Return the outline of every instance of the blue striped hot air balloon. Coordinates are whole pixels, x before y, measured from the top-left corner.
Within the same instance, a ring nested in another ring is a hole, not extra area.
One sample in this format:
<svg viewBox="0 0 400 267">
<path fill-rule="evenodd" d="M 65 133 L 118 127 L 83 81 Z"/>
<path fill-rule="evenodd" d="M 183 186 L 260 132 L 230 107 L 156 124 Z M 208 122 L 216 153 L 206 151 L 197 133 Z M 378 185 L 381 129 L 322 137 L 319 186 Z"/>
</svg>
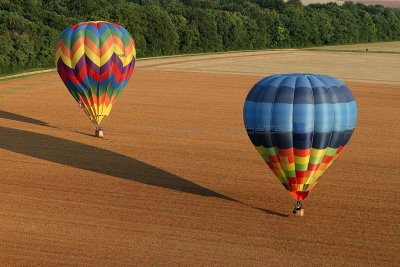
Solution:
<svg viewBox="0 0 400 267">
<path fill-rule="evenodd" d="M 348 142 L 356 125 L 357 115 L 357 107 L 353 95 L 347 86 L 339 80 L 325 75 L 305 74 L 279 74 L 270 76 L 261 80 L 250 90 L 244 105 L 244 120 L 249 138 L 270 168 L 278 178 L 283 185 L 293 196 L 297 200 L 296 207 L 302 210 L 301 201 L 305 199 L 310 191 L 324 172 L 333 162 Z"/>
</svg>

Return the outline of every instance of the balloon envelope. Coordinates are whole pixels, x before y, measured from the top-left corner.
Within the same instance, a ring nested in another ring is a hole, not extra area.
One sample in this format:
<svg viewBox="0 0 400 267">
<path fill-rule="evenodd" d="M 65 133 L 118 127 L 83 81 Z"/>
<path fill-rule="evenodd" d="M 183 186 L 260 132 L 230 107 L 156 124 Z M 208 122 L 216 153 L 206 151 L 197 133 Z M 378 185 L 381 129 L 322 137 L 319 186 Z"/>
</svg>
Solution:
<svg viewBox="0 0 400 267">
<path fill-rule="evenodd" d="M 357 106 L 351 91 L 343 82 L 329 76 L 309 74 L 281 74 L 270 76 L 261 80 L 250 90 L 244 105 L 244 120 L 249 138 L 265 161 L 287 190 L 291 192 L 294 198 L 298 200 L 304 200 L 324 172 L 332 163 L 341 152 L 350 139 L 356 124 L 357 116 Z"/>
<path fill-rule="evenodd" d="M 108 116 L 114 103 L 116 98 L 126 85 L 134 69 L 136 53 L 134 42 L 129 33 L 125 28 L 117 24 L 100 22 L 86 22 L 74 25 L 64 30 L 59 36 L 55 51 L 55 61 L 59 75 L 74 98 L 84 110 L 94 124 L 99 125 L 104 116 Z"/>
</svg>

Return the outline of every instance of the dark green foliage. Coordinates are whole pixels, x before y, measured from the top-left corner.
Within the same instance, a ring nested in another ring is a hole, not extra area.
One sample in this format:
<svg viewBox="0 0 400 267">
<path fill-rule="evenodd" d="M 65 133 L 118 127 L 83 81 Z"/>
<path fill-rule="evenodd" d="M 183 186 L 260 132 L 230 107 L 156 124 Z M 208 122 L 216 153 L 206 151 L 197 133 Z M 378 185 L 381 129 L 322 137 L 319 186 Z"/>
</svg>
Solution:
<svg viewBox="0 0 400 267">
<path fill-rule="evenodd" d="M 198 52 L 223 51 L 222 38 L 218 31 L 216 17 L 216 12 L 215 10 L 199 8 L 191 8 L 193 9 L 188 9 L 185 15 L 190 22 L 192 23 L 199 34 L 192 52 Z M 199 1 L 197 2 L 209 2 L 207 1 Z"/>
<path fill-rule="evenodd" d="M 163 10 L 161 10 L 159 6 L 152 5 L 142 9 L 139 15 L 141 20 L 140 25 L 142 26 L 141 31 L 144 37 L 145 43 L 145 50 L 141 50 L 141 54 L 145 56 L 170 55 L 171 54 L 178 53 L 179 42 L 178 38 L 178 34 L 175 26 L 172 22 L 171 18 L 167 12 Z"/>
<path fill-rule="evenodd" d="M 55 42 L 60 31 L 73 24 L 90 20 L 104 20 L 122 24 L 132 35 L 136 44 L 138 57 L 190 53 L 254 49 L 302 47 L 339 44 L 400 40 L 400 10 L 371 5 L 369 6 L 347 2 L 341 6 L 334 3 L 303 6 L 300 0 L 285 1 L 281 0 L 95 0 L 0 0 L 0 74 L 9 73 L 34 68 L 54 67 L 53 57 Z"/>
<path fill-rule="evenodd" d="M 172 21 L 174 24 L 176 28 L 178 35 L 179 44 L 178 45 L 178 51 L 181 53 L 189 53 L 195 51 L 195 49 L 198 43 L 199 37 L 200 39 L 200 34 L 196 25 L 192 22 L 191 22 L 183 16 L 181 15 L 172 15 Z"/>
</svg>

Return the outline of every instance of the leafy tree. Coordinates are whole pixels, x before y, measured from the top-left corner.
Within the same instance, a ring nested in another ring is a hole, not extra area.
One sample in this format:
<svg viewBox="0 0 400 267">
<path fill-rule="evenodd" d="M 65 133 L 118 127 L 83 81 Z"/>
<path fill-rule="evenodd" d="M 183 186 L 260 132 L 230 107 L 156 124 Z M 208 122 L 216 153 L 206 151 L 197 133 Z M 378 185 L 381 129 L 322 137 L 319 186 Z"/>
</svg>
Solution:
<svg viewBox="0 0 400 267">
<path fill-rule="evenodd" d="M 280 12 L 283 12 L 285 8 L 285 2 L 282 0 L 256 0 L 256 3 L 263 8 L 273 9 Z"/>
<path fill-rule="evenodd" d="M 11 60 L 14 53 L 15 49 L 13 46 L 13 42 L 11 38 L 8 34 L 2 34 L 4 35 L 0 35 L 0 52 L 1 50 L 0 57 L 0 73 L 7 73 L 13 70 L 11 67 L 13 61 Z"/>
<path fill-rule="evenodd" d="M 178 36 L 179 44 L 179 48 L 177 49 L 183 53 L 188 53 L 193 52 L 199 39 L 199 33 L 197 27 L 193 24 L 189 22 L 186 18 L 181 15 L 172 15 L 171 19 L 176 28 Z"/>
<path fill-rule="evenodd" d="M 219 12 L 216 16 L 217 30 L 222 39 L 222 44 L 225 50 L 237 50 L 245 48 L 246 46 L 247 33 L 242 17 L 235 13 L 224 11 L 226 12 Z"/>
<path fill-rule="evenodd" d="M 311 31 L 311 25 L 306 18 L 305 9 L 300 5 L 290 5 L 286 8 L 285 17 L 285 25 L 289 32 L 289 36 L 291 45 L 295 47 L 303 47 L 308 45 L 310 37 L 313 33 Z"/>
<path fill-rule="evenodd" d="M 194 49 L 194 52 L 222 51 L 222 37 L 218 34 L 217 25 L 215 18 L 215 12 L 198 8 L 194 8 L 187 11 L 187 16 L 189 20 L 197 29 L 199 33 L 199 38 L 197 43 Z"/>
<path fill-rule="evenodd" d="M 143 35 L 146 42 L 146 51 L 142 54 L 146 56 L 167 55 L 177 53 L 179 45 L 178 34 L 176 30 L 175 26 L 172 22 L 170 17 L 167 12 L 162 10 L 157 6 L 151 6 L 147 8 L 142 10 L 141 19 L 143 23 Z"/>
</svg>

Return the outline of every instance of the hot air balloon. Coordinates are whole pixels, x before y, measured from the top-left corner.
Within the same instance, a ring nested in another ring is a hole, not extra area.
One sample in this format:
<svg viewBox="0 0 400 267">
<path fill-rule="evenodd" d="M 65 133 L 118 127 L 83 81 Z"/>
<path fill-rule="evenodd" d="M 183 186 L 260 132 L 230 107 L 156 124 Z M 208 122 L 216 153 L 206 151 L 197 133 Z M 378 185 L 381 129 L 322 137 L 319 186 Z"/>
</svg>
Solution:
<svg viewBox="0 0 400 267">
<path fill-rule="evenodd" d="M 309 191 L 314 187 L 318 180 L 343 150 L 353 133 L 357 118 L 357 105 L 349 88 L 341 81 L 335 78 L 324 75 L 308 74 L 278 74 L 264 78 L 254 85 L 248 94 L 244 106 L 244 122 L 249 137 L 258 152 L 275 175 L 296 200 L 295 207 L 293 211 L 296 215 L 303 216 L 304 212 L 302 201 L 309 195 Z"/>
<path fill-rule="evenodd" d="M 55 61 L 59 75 L 71 94 L 90 119 L 96 126 L 95 136 L 103 137 L 103 131 L 100 124 L 104 117 L 108 116 L 116 99 L 126 85 L 134 69 L 136 55 L 135 44 L 128 31 L 120 25 L 102 21 L 91 21 L 77 24 L 67 28 L 59 35 L 55 50 Z"/>
</svg>

